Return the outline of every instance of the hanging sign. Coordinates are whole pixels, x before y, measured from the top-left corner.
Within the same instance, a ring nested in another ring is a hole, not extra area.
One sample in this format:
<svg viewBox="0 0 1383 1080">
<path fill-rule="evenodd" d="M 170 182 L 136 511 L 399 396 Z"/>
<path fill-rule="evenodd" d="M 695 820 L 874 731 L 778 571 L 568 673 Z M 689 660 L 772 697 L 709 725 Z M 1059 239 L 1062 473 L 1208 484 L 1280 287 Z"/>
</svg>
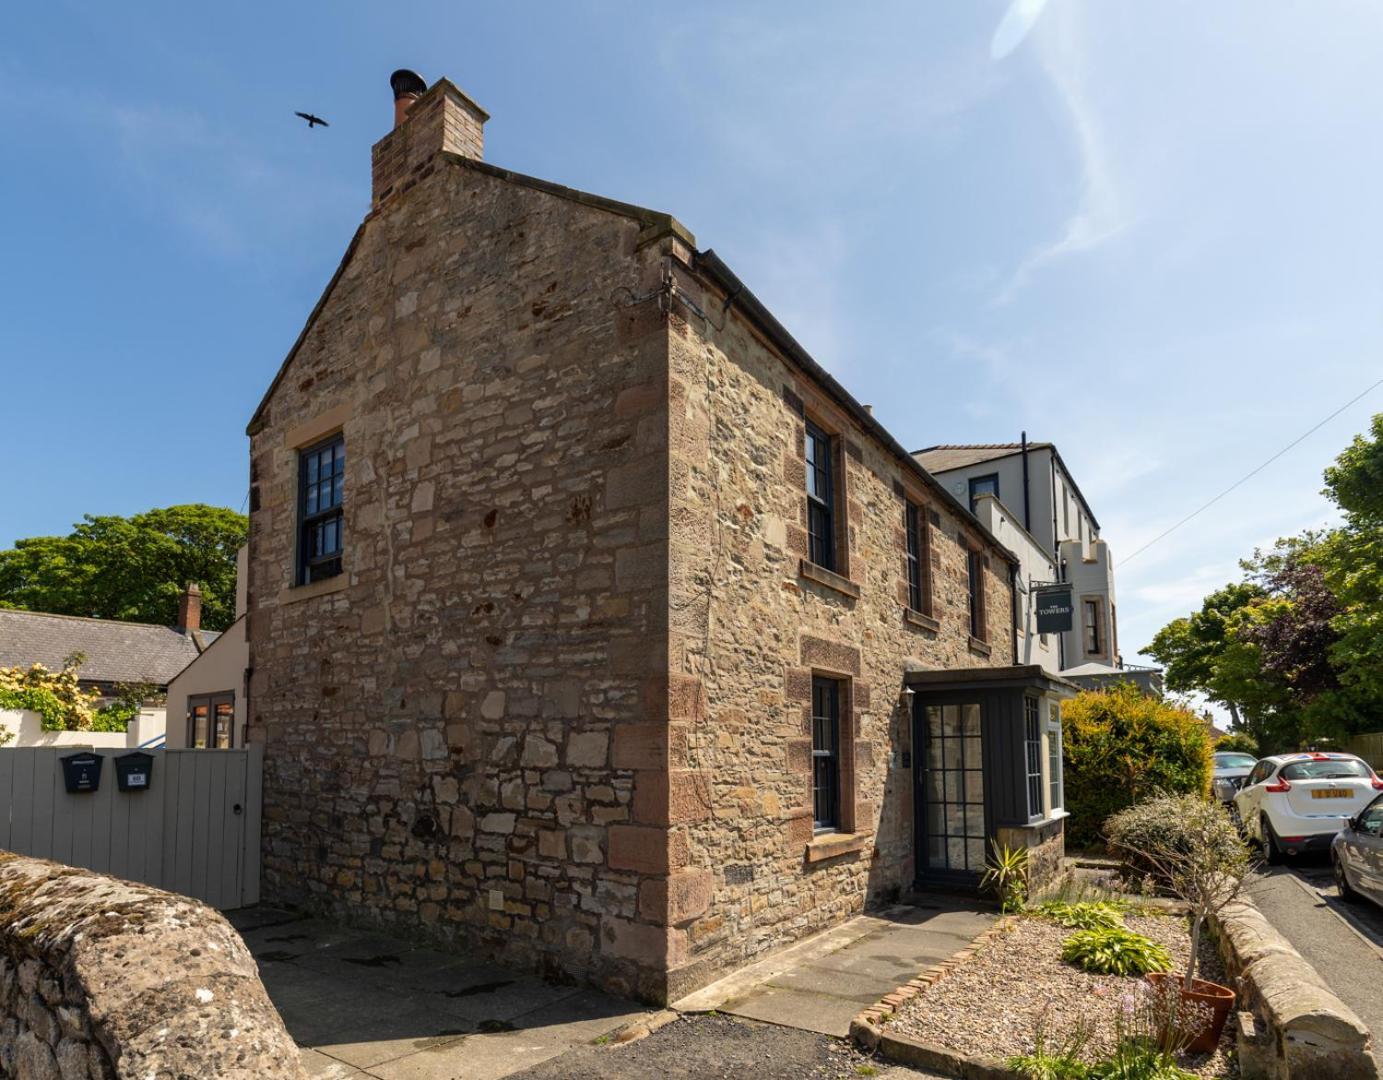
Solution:
<svg viewBox="0 0 1383 1080">
<path fill-rule="evenodd" d="M 1073 590 L 1069 584 L 1035 589 L 1034 594 L 1037 617 L 1037 629 L 1039 633 L 1057 633 L 1069 631 L 1073 628 L 1073 613 L 1074 609 Z"/>
</svg>

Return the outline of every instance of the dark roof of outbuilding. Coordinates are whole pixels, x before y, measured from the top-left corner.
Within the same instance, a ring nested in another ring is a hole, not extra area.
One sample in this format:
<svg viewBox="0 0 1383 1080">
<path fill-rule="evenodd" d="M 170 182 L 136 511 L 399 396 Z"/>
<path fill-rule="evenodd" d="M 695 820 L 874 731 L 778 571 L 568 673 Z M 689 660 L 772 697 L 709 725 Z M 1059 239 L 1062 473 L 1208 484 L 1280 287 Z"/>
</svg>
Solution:
<svg viewBox="0 0 1383 1080">
<path fill-rule="evenodd" d="M 0 667 L 28 667 L 37 662 L 54 671 L 61 669 L 66 659 L 76 652 L 87 657 L 77 673 L 82 680 L 97 682 L 144 682 L 164 686 L 220 634 L 204 630 L 188 634 L 163 626 L 4 609 L 0 609 Z"/>
</svg>

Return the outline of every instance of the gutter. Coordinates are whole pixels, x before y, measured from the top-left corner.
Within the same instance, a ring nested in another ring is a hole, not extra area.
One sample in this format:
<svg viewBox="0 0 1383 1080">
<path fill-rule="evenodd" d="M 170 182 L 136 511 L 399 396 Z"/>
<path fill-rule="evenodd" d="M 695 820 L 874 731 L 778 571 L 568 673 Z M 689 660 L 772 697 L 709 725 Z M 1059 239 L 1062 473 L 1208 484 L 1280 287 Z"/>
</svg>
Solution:
<svg viewBox="0 0 1383 1080">
<path fill-rule="evenodd" d="M 695 252 L 693 270 L 703 275 L 726 295 L 726 307 L 737 307 L 782 353 L 820 386 L 864 431 L 872 436 L 897 458 L 908 472 L 942 500 L 960 519 L 977 532 L 1012 566 L 1020 565 L 1018 557 L 1007 549 L 984 525 L 929 472 L 828 372 L 805 350 L 712 249 Z"/>
</svg>

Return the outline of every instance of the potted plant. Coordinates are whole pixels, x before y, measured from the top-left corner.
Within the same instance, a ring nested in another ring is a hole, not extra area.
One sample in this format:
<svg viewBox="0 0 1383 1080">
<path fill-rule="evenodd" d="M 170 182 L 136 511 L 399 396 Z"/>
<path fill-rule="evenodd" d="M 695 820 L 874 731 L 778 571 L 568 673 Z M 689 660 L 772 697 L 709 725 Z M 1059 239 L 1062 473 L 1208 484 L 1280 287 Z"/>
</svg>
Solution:
<svg viewBox="0 0 1383 1080">
<path fill-rule="evenodd" d="M 1159 888 L 1187 904 L 1191 923 L 1191 951 L 1186 973 L 1179 977 L 1181 997 L 1209 1009 L 1209 1024 L 1190 1038 L 1186 1048 L 1193 1052 L 1213 1052 L 1235 1000 L 1234 989 L 1196 978 L 1199 948 L 1206 923 L 1241 894 L 1250 864 L 1249 852 L 1225 810 L 1213 802 L 1190 795 L 1160 795 L 1113 815 L 1106 827 L 1112 847 L 1135 854 L 1140 865 L 1147 867 Z M 1175 976 L 1150 974 L 1146 977 L 1155 983 Z"/>
</svg>

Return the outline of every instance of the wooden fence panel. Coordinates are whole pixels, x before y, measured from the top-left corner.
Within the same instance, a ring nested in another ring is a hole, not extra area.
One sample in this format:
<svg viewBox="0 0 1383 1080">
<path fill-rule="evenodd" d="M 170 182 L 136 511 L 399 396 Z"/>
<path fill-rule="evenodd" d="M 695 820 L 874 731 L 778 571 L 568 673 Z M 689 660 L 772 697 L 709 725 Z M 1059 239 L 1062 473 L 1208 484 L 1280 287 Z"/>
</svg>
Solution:
<svg viewBox="0 0 1383 1080">
<path fill-rule="evenodd" d="M 259 836 L 262 783 L 262 749 L 258 746 L 237 750 L 156 750 L 149 790 L 120 793 L 115 759 L 128 752 L 123 749 L 95 749 L 104 759 L 97 791 L 69 795 L 63 781 L 61 760 L 77 748 L 0 748 L 0 848 L 87 868 L 189 895 L 226 909 L 257 903 L 259 891 Z"/>
</svg>

